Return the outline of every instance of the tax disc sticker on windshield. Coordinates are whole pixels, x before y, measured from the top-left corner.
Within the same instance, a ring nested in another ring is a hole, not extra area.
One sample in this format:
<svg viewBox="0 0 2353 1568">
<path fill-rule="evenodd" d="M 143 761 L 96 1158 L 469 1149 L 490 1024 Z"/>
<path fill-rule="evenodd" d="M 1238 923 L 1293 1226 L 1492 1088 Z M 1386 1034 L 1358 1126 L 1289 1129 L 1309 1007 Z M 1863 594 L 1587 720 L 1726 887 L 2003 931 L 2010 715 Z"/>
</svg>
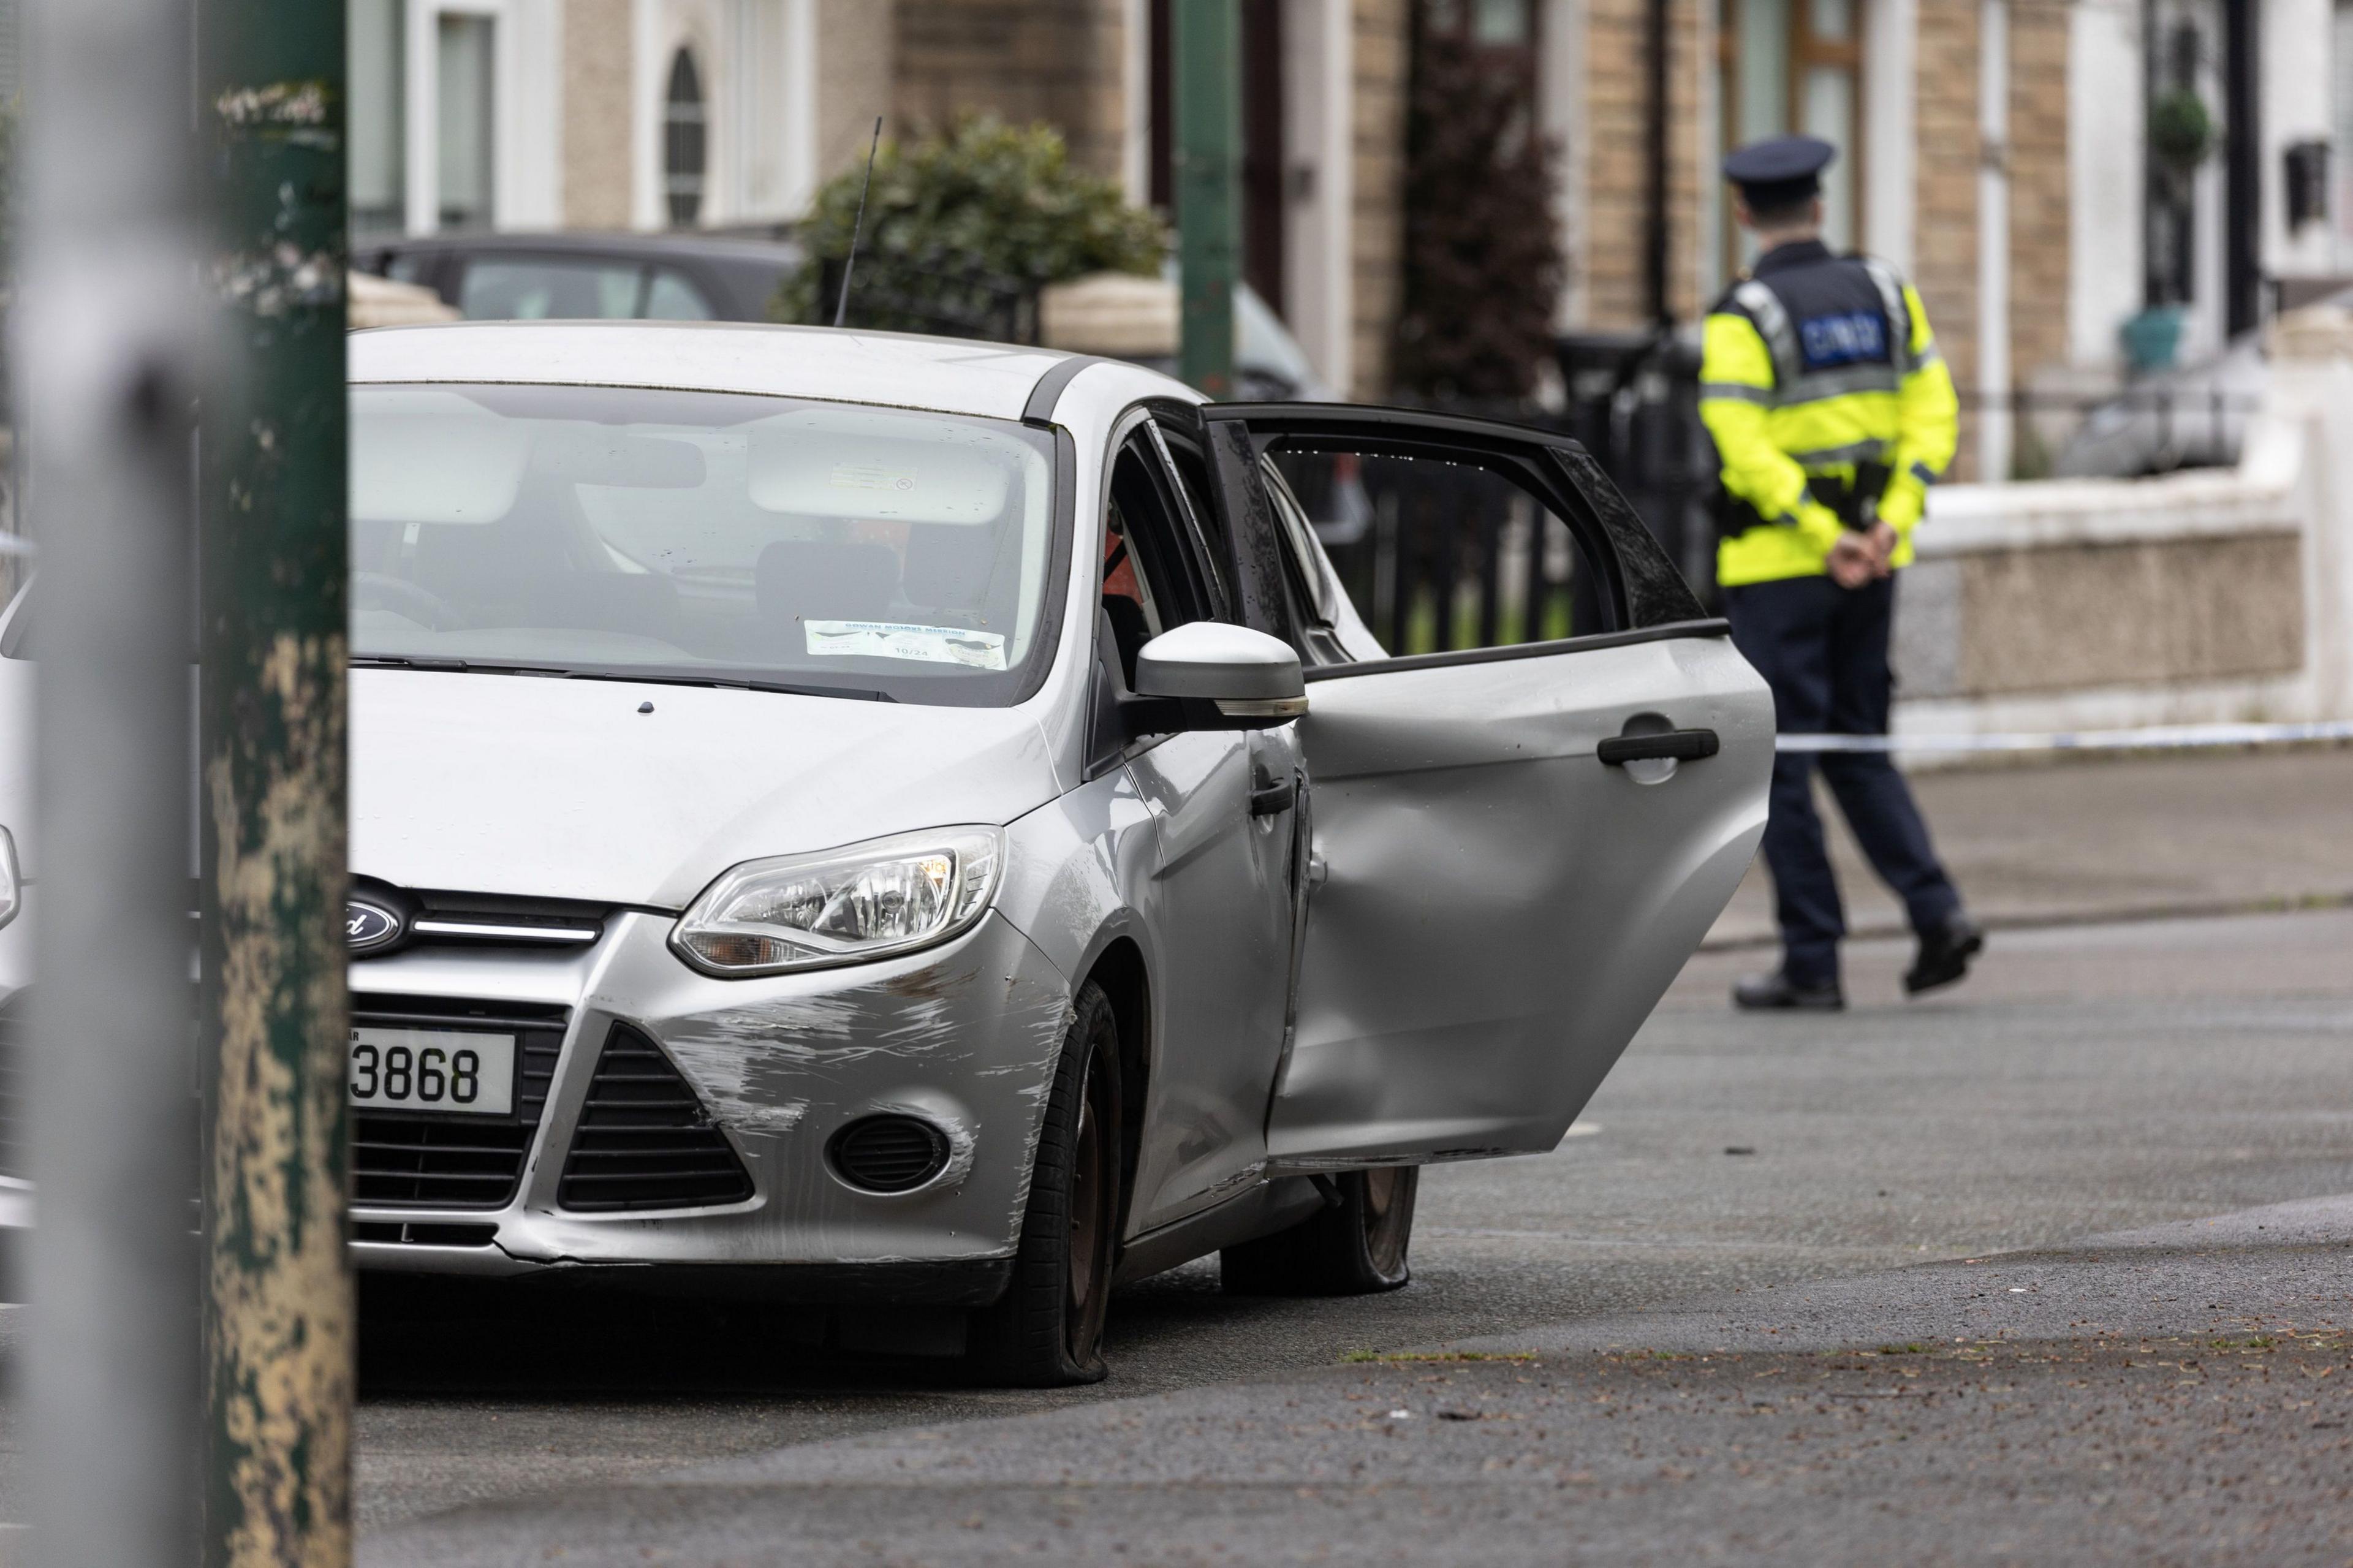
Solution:
<svg viewBox="0 0 2353 1568">
<path fill-rule="evenodd" d="M 952 664 L 997 672 L 1006 669 L 1005 639 L 1001 635 L 961 629 L 916 625 L 812 619 L 804 623 L 807 652 L 813 656 L 880 658 L 919 662 Z"/>
<path fill-rule="evenodd" d="M 830 469 L 829 481 L 833 487 L 858 489 L 905 492 L 914 490 L 917 482 L 913 475 L 868 465 L 837 464 Z"/>
</svg>

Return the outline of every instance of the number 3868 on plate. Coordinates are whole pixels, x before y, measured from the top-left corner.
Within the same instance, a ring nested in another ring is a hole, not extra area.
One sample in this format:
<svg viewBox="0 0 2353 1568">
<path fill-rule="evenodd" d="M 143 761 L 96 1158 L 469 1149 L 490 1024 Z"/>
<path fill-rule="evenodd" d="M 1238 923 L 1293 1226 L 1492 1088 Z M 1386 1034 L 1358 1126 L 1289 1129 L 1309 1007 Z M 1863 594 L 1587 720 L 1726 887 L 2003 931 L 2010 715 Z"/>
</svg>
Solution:
<svg viewBox="0 0 2353 1568">
<path fill-rule="evenodd" d="M 348 1096 L 351 1105 L 365 1109 L 504 1115 L 512 1111 L 516 1036 L 469 1030 L 354 1026 L 350 1035 Z"/>
</svg>

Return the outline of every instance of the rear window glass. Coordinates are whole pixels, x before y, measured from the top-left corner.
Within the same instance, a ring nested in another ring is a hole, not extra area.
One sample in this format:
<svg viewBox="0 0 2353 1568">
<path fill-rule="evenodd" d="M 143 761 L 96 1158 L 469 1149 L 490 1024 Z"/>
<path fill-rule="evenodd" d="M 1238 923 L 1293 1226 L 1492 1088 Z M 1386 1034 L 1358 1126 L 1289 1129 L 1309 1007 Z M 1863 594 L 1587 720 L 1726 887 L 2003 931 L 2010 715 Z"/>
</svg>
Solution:
<svg viewBox="0 0 2353 1568">
<path fill-rule="evenodd" d="M 633 264 L 547 258 L 506 259 L 475 259 L 467 264 L 458 302 L 459 312 L 469 320 L 625 319 L 638 316 L 644 282 L 643 268 Z"/>
<path fill-rule="evenodd" d="M 649 319 L 694 321 L 712 319 L 714 313 L 702 291 L 678 273 L 661 268 L 652 275 L 642 314 Z"/>
</svg>

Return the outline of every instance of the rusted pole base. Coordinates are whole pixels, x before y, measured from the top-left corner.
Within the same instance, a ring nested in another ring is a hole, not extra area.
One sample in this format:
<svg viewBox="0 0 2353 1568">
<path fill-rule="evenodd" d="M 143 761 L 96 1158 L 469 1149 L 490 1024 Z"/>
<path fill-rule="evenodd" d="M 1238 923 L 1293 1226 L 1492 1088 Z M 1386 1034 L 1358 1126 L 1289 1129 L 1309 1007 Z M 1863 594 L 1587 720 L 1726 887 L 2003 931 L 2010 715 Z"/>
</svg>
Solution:
<svg viewBox="0 0 2353 1568">
<path fill-rule="evenodd" d="M 355 1302 L 347 1251 L 345 1056 L 348 1027 L 341 912 L 345 881 L 346 458 L 344 327 L 343 6 L 295 0 L 241 0 L 206 7 L 202 117 L 214 142 L 215 280 L 225 313 L 237 395 L 216 397 L 206 410 L 202 556 L 202 791 L 205 866 L 206 1022 L 214 1061 L 206 1167 L 207 1237 L 206 1563 L 212 1565 L 343 1565 L 351 1561 L 350 1468 Z"/>
</svg>

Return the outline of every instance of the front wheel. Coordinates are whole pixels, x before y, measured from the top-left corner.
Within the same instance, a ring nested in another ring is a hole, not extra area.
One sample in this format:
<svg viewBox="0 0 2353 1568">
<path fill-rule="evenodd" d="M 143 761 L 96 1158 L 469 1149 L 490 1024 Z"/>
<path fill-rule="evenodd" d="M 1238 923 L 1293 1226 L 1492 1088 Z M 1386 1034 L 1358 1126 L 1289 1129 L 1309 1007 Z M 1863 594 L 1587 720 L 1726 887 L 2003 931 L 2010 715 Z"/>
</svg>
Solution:
<svg viewBox="0 0 2353 1568">
<path fill-rule="evenodd" d="M 1002 1386 L 1047 1387 L 1096 1382 L 1107 1373 L 1100 1347 L 1111 1286 L 1121 1184 L 1119 1055 L 1116 1023 L 1109 998 L 1091 981 L 1078 994 L 1046 1112 L 1011 1283 L 997 1303 L 973 1314 L 968 1361 L 977 1380 Z"/>
<path fill-rule="evenodd" d="M 1310 1218 L 1274 1235 L 1223 1249 L 1220 1257 L 1221 1286 L 1227 1294 L 1269 1296 L 1333 1296 L 1374 1293 L 1398 1289 L 1410 1279 L 1408 1258 L 1419 1167 L 1398 1166 L 1348 1173 L 1330 1179 L 1333 1202 Z"/>
</svg>

